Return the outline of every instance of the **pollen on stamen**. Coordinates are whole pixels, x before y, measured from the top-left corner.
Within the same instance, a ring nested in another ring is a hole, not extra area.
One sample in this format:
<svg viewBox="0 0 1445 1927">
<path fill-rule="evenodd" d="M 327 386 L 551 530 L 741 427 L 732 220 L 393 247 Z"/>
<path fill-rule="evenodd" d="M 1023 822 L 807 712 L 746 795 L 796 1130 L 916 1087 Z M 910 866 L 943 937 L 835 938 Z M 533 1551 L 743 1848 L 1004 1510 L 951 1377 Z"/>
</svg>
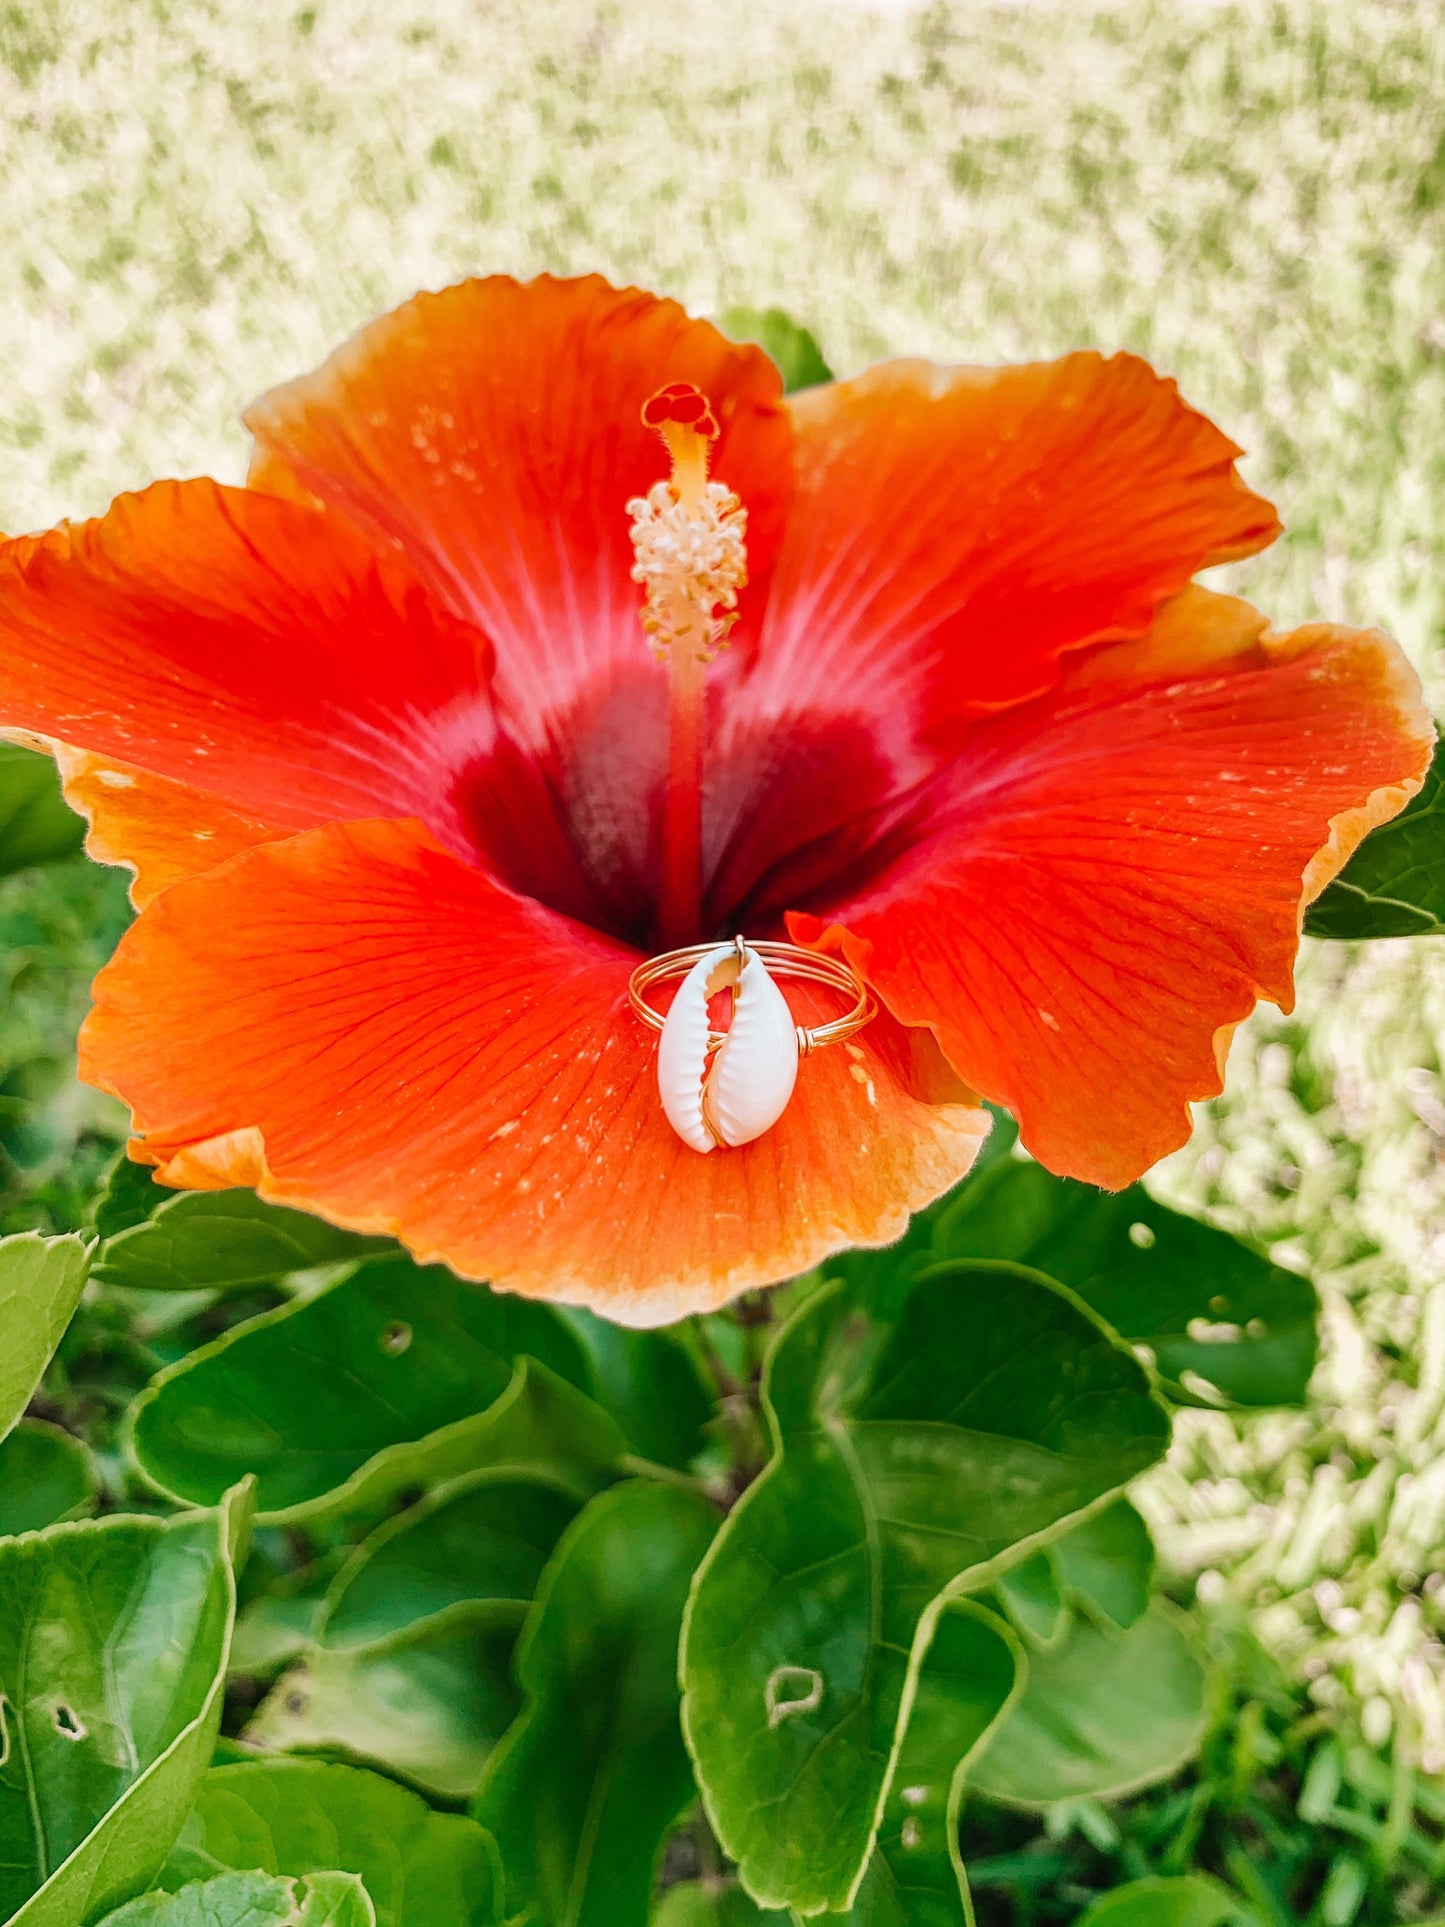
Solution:
<svg viewBox="0 0 1445 1927">
<path fill-rule="evenodd" d="M 674 382 L 656 392 L 642 407 L 642 420 L 659 434 L 671 457 L 672 474 L 626 504 L 636 559 L 631 574 L 647 590 L 640 619 L 660 659 L 671 648 L 686 648 L 706 663 L 718 652 L 736 618 L 738 593 L 747 582 L 746 513 L 737 496 L 722 483 L 708 479 L 709 445 L 718 437 L 718 425 L 706 396 L 690 383 Z"/>
</svg>

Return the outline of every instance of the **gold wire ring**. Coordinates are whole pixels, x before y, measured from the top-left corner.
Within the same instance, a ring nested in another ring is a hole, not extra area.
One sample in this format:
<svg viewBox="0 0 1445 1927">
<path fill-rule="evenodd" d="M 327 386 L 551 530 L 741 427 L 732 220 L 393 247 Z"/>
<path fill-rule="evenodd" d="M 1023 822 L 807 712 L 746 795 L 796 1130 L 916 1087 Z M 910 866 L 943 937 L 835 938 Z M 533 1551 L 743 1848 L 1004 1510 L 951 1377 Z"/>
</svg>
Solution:
<svg viewBox="0 0 1445 1927">
<path fill-rule="evenodd" d="M 823 984 L 853 998 L 852 1006 L 842 1016 L 813 1028 L 797 1026 L 799 1053 L 803 1057 L 826 1045 L 847 1040 L 868 1024 L 877 1012 L 876 1002 L 860 975 L 846 961 L 783 942 L 763 941 L 747 942 L 741 936 L 733 939 L 740 951 L 750 950 L 774 973 Z M 628 1003 L 641 1022 L 660 1033 L 666 1019 L 646 1000 L 645 993 L 656 984 L 681 979 L 702 959 L 721 947 L 715 943 L 702 943 L 670 951 L 647 960 L 633 972 L 628 985 Z M 723 1043 L 726 1032 L 709 1030 L 708 1051 L 715 1051 Z"/>
</svg>

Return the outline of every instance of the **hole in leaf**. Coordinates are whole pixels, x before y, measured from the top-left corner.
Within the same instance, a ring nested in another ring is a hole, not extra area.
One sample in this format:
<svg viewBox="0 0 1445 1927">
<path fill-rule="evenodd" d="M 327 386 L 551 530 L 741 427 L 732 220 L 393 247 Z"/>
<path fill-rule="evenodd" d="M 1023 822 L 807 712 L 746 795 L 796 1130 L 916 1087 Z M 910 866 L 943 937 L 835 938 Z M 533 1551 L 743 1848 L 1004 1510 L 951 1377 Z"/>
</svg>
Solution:
<svg viewBox="0 0 1445 1927">
<path fill-rule="evenodd" d="M 58 1735 L 73 1742 L 79 1742 L 87 1737 L 88 1729 L 70 1707 L 63 1703 L 57 1703 L 53 1710 L 53 1722 Z"/>
<path fill-rule="evenodd" d="M 284 1705 L 286 1712 L 294 1716 L 299 1716 L 305 1713 L 309 1703 L 305 1694 L 297 1691 L 291 1691 L 285 1698 Z"/>
<path fill-rule="evenodd" d="M 1147 1250 L 1153 1248 L 1156 1242 L 1156 1234 L 1152 1227 L 1140 1220 L 1130 1225 L 1128 1236 L 1132 1244 L 1139 1249 Z"/>
<path fill-rule="evenodd" d="M 769 1727 L 773 1728 L 788 1719 L 814 1710 L 821 1704 L 824 1688 L 823 1675 L 815 1669 L 791 1666 L 780 1666 L 770 1675 L 765 1688 L 765 1703 Z"/>
<path fill-rule="evenodd" d="M 380 1339 L 381 1349 L 390 1356 L 399 1356 L 407 1350 L 412 1342 L 413 1334 L 411 1326 L 403 1321 L 395 1321 L 385 1326 Z"/>
<path fill-rule="evenodd" d="M 921 1825 L 915 1816 L 908 1816 L 901 1830 L 901 1843 L 905 1849 L 914 1850 L 921 1844 L 923 1836 Z"/>
</svg>

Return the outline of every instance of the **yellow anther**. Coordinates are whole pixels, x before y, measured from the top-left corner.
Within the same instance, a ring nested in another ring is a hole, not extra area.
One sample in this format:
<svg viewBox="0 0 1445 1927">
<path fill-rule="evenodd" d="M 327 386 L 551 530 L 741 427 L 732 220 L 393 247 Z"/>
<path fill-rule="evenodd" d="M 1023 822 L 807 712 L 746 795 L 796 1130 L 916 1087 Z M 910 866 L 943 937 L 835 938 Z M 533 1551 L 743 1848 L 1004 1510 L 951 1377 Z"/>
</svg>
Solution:
<svg viewBox="0 0 1445 1927">
<path fill-rule="evenodd" d="M 737 594 L 747 581 L 746 511 L 726 485 L 708 479 L 709 444 L 718 436 L 717 424 L 706 398 L 693 385 L 678 382 L 659 391 L 643 406 L 643 421 L 658 432 L 671 457 L 672 475 L 627 504 L 636 559 L 631 574 L 647 590 L 640 618 L 659 655 L 670 649 L 686 649 L 701 662 L 711 661 L 736 618 Z"/>
</svg>

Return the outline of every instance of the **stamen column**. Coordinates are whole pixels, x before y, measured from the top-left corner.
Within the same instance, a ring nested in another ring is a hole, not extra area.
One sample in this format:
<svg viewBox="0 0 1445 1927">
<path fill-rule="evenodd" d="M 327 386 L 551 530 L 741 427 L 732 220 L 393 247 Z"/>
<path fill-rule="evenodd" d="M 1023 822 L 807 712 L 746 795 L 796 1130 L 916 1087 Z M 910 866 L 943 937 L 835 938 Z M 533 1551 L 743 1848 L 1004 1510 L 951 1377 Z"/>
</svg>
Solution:
<svg viewBox="0 0 1445 1927">
<path fill-rule="evenodd" d="M 666 659 L 670 670 L 669 751 L 664 807 L 656 937 L 665 948 L 685 944 L 700 937 L 702 884 L 701 830 L 705 719 L 705 673 L 736 617 L 737 592 L 746 584 L 745 511 L 724 484 L 708 480 L 708 452 L 719 431 L 706 397 L 689 383 L 672 383 L 652 397 L 643 408 L 643 421 L 660 434 L 672 460 L 672 476 L 627 504 L 636 559 L 632 574 L 647 590 L 641 620 L 660 659 Z"/>
</svg>

